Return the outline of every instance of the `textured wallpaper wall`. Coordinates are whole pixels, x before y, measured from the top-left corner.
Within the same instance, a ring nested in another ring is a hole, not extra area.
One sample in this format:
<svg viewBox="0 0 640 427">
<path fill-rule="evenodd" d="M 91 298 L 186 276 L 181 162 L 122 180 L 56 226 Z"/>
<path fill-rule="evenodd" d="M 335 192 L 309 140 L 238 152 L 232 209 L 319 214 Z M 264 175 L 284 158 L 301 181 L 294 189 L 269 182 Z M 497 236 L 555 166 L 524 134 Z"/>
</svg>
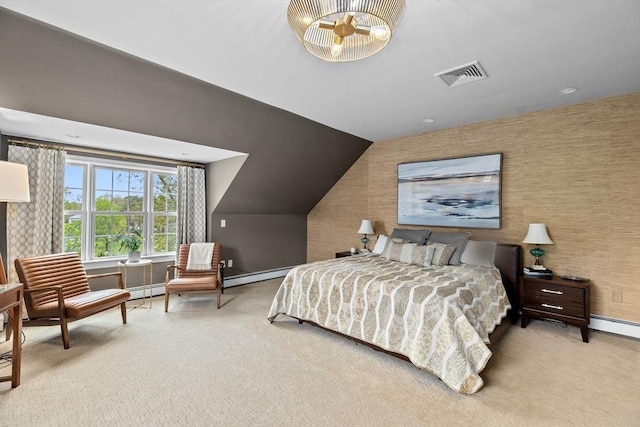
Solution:
<svg viewBox="0 0 640 427">
<path fill-rule="evenodd" d="M 502 196 L 502 228 L 498 230 L 471 229 L 472 239 L 485 239 L 508 243 L 521 243 L 531 222 L 544 222 L 555 245 L 545 246 L 544 264 L 559 274 L 570 274 L 590 278 L 592 282 L 592 314 L 640 322 L 640 175 L 637 171 L 640 166 L 640 92 L 579 105 L 549 110 L 382 142 L 374 143 L 308 215 L 307 259 L 311 261 L 333 257 L 335 252 L 346 250 L 352 246 L 361 246 L 357 232 L 361 219 L 373 220 L 376 233 L 390 233 L 397 224 L 397 163 L 503 152 Z M 532 263 L 528 245 L 524 245 L 524 265 Z M 612 291 L 623 292 L 623 302 L 612 302 Z"/>
</svg>

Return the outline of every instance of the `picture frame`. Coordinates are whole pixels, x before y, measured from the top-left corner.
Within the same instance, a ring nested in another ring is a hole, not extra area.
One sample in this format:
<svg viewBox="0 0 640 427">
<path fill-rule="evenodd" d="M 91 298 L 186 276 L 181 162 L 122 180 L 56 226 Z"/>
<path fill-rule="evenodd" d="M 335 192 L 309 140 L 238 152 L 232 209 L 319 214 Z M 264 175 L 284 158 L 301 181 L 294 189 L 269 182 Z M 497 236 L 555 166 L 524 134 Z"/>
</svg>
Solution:
<svg viewBox="0 0 640 427">
<path fill-rule="evenodd" d="M 397 164 L 398 165 L 398 225 L 419 225 L 445 227 L 501 229 L 501 209 L 502 153 Z"/>
</svg>

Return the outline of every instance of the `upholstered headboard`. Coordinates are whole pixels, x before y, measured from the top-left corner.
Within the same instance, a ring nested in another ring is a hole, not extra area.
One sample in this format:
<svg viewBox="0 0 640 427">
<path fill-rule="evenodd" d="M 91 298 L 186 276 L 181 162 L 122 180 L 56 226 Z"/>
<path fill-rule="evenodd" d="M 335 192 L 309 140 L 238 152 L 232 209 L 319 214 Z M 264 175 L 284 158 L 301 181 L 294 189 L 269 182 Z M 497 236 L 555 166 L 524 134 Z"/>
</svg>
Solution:
<svg viewBox="0 0 640 427">
<path fill-rule="evenodd" d="M 495 264 L 497 268 L 501 271 L 502 279 L 512 307 L 509 315 L 512 324 L 517 322 L 519 315 L 519 280 L 522 270 L 522 250 L 521 246 L 513 244 L 498 244 L 496 249 Z"/>
</svg>

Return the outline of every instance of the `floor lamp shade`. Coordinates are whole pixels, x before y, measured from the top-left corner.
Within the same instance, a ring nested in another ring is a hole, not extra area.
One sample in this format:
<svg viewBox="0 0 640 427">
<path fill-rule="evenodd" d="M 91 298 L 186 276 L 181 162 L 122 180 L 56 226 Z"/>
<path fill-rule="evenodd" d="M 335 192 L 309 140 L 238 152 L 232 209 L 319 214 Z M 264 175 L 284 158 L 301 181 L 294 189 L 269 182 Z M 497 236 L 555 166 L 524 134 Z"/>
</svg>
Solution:
<svg viewBox="0 0 640 427">
<path fill-rule="evenodd" d="M 28 170 L 26 165 L 5 161 L 0 161 L 0 202 L 30 202 L 30 198 Z M 0 253 L 0 284 L 6 284 L 7 280 L 1 253 Z"/>
<path fill-rule="evenodd" d="M 0 202 L 30 202 L 29 181 L 27 165 L 4 161 L 0 161 L 0 184 Z"/>
</svg>

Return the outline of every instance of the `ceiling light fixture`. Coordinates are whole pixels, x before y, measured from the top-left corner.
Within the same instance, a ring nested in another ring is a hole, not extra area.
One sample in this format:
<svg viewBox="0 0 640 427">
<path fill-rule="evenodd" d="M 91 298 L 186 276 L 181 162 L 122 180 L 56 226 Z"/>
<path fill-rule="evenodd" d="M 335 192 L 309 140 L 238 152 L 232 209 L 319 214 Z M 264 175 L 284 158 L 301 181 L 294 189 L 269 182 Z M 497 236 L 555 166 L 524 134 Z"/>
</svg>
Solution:
<svg viewBox="0 0 640 427">
<path fill-rule="evenodd" d="M 291 0 L 286 14 L 291 28 L 307 50 L 318 58 L 331 62 L 343 62 L 354 61 L 366 58 L 382 50 L 389 42 L 395 28 L 402 17 L 406 4 L 406 0 Z"/>
</svg>

